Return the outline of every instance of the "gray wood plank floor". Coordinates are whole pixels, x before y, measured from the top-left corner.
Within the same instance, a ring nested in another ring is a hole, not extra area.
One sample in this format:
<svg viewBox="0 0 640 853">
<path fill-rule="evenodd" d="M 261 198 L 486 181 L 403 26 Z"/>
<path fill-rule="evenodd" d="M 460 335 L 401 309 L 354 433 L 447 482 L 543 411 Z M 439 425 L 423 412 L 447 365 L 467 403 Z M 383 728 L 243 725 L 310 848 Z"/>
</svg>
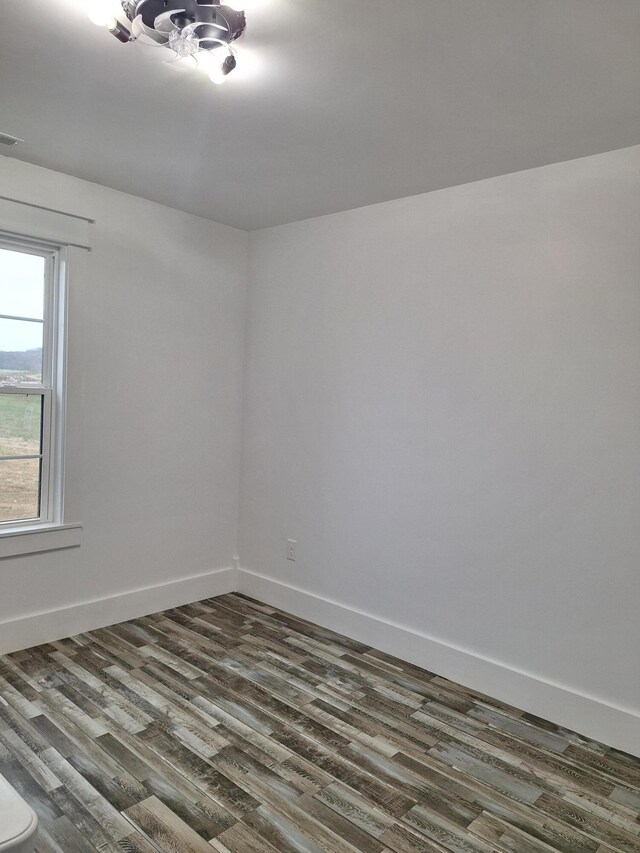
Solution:
<svg viewBox="0 0 640 853">
<path fill-rule="evenodd" d="M 0 771 L 33 806 L 40 817 L 39 853 L 84 851 L 266 853 L 347 853 L 443 853 L 541 853 L 558 850 L 567 853 L 640 853 L 640 761 L 341 636 L 234 593 L 0 658 Z"/>
</svg>

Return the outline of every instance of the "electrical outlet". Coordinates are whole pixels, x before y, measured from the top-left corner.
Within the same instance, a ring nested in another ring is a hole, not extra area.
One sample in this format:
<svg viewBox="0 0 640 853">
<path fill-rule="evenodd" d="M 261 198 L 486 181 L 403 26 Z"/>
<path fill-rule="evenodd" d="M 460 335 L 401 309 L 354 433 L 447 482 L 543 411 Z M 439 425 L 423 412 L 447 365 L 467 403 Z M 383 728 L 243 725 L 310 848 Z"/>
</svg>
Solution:
<svg viewBox="0 0 640 853">
<path fill-rule="evenodd" d="M 286 554 L 287 560 L 296 562 L 296 552 L 297 540 L 288 539 L 287 542 L 287 549 Z"/>
</svg>

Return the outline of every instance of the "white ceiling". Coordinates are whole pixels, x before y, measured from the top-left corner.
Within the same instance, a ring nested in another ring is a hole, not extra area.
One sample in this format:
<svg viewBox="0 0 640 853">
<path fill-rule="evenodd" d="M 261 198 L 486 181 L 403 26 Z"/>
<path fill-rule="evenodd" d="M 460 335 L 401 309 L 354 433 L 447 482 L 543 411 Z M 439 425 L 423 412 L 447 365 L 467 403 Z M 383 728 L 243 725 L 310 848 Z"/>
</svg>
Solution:
<svg viewBox="0 0 640 853">
<path fill-rule="evenodd" d="M 640 143 L 640 2 L 633 0 L 250 0 L 247 34 L 239 42 L 238 68 L 221 88 L 197 72 L 182 74 L 160 62 L 166 52 L 123 45 L 88 21 L 81 0 L 24 0 L 3 4 L 0 37 L 0 131 L 27 139 L 10 155 L 242 228 L 256 229 Z"/>
</svg>

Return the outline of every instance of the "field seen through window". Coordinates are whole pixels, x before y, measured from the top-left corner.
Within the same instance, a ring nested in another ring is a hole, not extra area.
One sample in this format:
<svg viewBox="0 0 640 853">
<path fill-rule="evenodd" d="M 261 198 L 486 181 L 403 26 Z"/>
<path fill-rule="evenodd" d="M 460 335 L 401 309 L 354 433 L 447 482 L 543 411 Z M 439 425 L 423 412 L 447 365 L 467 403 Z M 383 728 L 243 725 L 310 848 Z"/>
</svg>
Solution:
<svg viewBox="0 0 640 853">
<path fill-rule="evenodd" d="M 40 432 L 42 397 L 38 395 L 28 395 L 0 394 L 0 456 L 28 456 L 40 453 Z M 25 519 L 37 517 L 39 512 L 40 459 L 5 459 L 0 462 L 0 521 Z"/>
</svg>

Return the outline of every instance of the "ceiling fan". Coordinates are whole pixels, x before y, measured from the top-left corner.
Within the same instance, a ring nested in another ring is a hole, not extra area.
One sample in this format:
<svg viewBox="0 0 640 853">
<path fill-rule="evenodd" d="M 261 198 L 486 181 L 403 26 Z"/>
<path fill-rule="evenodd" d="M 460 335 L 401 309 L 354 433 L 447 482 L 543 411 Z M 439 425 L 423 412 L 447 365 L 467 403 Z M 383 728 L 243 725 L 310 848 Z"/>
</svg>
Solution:
<svg viewBox="0 0 640 853">
<path fill-rule="evenodd" d="M 235 48 L 231 45 L 244 33 L 246 26 L 245 14 L 239 0 L 230 0 L 226 4 L 212 0 L 122 0 L 121 4 L 115 0 L 90 0 L 88 6 L 89 17 L 98 25 L 105 26 L 122 43 L 136 43 L 149 47 L 161 47 L 169 49 L 173 55 L 167 62 L 205 66 L 212 82 L 221 83 L 236 66 Z M 128 21 L 125 25 L 120 18 L 124 15 Z"/>
</svg>

